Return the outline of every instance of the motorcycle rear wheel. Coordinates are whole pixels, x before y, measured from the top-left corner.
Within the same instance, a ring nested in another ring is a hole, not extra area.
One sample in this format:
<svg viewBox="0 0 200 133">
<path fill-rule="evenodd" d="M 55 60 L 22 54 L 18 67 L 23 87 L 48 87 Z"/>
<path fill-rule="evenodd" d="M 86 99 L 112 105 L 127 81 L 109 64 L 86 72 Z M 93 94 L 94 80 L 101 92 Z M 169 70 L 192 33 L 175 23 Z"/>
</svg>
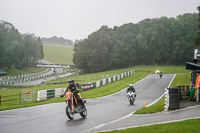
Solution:
<svg viewBox="0 0 200 133">
<path fill-rule="evenodd" d="M 66 110 L 66 114 L 70 120 L 73 120 L 74 118 L 74 112 L 73 114 L 71 106 L 67 105 Z"/>
</svg>

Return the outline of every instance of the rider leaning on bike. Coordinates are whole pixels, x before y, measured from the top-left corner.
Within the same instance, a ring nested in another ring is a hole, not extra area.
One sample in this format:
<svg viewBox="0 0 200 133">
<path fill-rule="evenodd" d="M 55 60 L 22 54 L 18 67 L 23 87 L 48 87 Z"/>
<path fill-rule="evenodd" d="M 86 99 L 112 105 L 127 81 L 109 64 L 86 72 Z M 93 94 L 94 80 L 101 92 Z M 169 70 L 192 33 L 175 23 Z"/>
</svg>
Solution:
<svg viewBox="0 0 200 133">
<path fill-rule="evenodd" d="M 127 94 L 130 90 L 131 91 L 135 93 L 136 93 L 136 91 L 132 84 L 131 83 L 127 89 Z"/>
<path fill-rule="evenodd" d="M 70 91 L 74 93 L 74 95 L 77 99 L 78 102 L 83 106 L 84 106 L 84 104 L 81 98 L 81 96 L 79 92 L 80 92 L 80 88 L 81 89 L 79 84 L 77 83 L 75 84 L 73 79 L 69 79 L 69 81 L 68 79 L 69 85 L 66 89 L 66 90 L 63 95 L 62 95 L 59 97 L 64 97 L 66 92 Z"/>
</svg>

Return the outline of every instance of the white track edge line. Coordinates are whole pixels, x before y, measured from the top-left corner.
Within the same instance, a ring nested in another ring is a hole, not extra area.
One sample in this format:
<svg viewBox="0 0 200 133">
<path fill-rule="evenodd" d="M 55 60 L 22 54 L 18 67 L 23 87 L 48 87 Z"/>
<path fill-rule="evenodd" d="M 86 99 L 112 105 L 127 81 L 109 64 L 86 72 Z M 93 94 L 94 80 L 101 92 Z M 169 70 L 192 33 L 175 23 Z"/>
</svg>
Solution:
<svg viewBox="0 0 200 133">
<path fill-rule="evenodd" d="M 99 125 L 89 129 L 83 132 L 93 132 L 91 131 L 102 127 L 108 124 L 110 124 L 124 119 L 131 116 L 134 112 L 137 112 L 135 111 L 134 111 L 129 114 L 125 116 L 115 120 L 102 124 Z M 154 104 L 161 99 L 164 95 L 164 92 L 158 99 L 146 106 L 148 107 Z M 102 98 L 103 98 L 114 95 L 114 94 L 118 94 L 120 92 L 124 90 L 124 89 L 120 91 L 111 95 L 110 95 L 103 97 L 99 97 Z M 147 77 L 151 75 L 150 73 L 149 75 L 139 81 L 134 84 L 134 85 L 142 81 L 147 78 Z M 176 75 L 177 74 L 175 74 L 169 84 L 168 87 L 170 86 Z M 110 131 L 112 131 L 111 129 Z"/>
<path fill-rule="evenodd" d="M 95 127 L 89 129 L 84 132 L 86 132 L 94 130 L 104 126 L 108 124 L 110 124 L 124 119 L 130 116 L 135 112 L 137 111 L 135 111 L 125 116 L 120 118 L 107 123 L 101 124 Z M 146 106 L 148 107 L 154 104 L 161 99 L 164 95 L 164 92 L 158 99 Z M 168 87 L 172 85 L 171 84 L 173 81 L 176 75 L 175 73 L 174 75 L 168 86 Z M 147 77 L 151 75 L 151 74 L 147 76 L 141 80 L 135 83 L 134 85 L 142 81 L 147 78 Z M 124 89 L 116 93 L 112 94 L 112 95 L 117 94 L 122 91 L 124 90 Z M 103 97 L 100 98 L 106 98 L 104 97 L 112 96 L 110 95 Z M 111 129 L 110 131 L 112 131 Z"/>
<path fill-rule="evenodd" d="M 160 122 L 148 124 L 139 125 L 135 126 L 130 126 L 122 128 L 119 128 L 107 130 L 102 130 L 99 132 L 105 132 L 117 130 L 123 130 L 131 128 L 135 128 L 140 127 L 148 126 L 161 124 L 165 124 L 169 123 L 178 122 L 186 120 L 197 119 L 199 119 L 200 117 L 191 117 L 193 118 L 188 118 L 175 120 L 169 121 Z"/>
<path fill-rule="evenodd" d="M 165 91 L 158 99 L 146 106 L 147 107 L 148 107 L 154 104 L 160 100 L 165 94 Z M 176 75 L 175 73 L 167 88 L 169 88 L 171 85 Z"/>
</svg>

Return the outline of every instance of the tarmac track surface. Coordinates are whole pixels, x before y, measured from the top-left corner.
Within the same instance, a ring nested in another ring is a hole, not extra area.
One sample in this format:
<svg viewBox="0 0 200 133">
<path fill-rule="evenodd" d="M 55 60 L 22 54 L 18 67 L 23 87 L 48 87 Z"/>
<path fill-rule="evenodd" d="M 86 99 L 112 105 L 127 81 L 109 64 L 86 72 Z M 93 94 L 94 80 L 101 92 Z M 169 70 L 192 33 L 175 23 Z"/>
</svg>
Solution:
<svg viewBox="0 0 200 133">
<path fill-rule="evenodd" d="M 71 121 L 66 117 L 65 111 L 66 103 L 57 103 L 38 106 L 20 109 L 11 110 L 5 111 L 0 111 L 0 132 L 3 133 L 47 133 L 65 132 L 70 133 L 78 133 L 88 131 L 92 128 L 105 123 L 118 119 L 127 115 L 134 111 L 140 109 L 143 105 L 144 100 L 146 105 L 150 104 L 161 96 L 164 92 L 165 88 L 167 88 L 174 76 L 173 74 L 165 74 L 162 79 L 159 79 L 159 76 L 151 74 L 144 79 L 134 85 L 135 89 L 136 87 L 137 97 L 134 105 L 130 106 L 126 94 L 126 89 L 115 94 L 110 96 L 100 98 L 92 99 L 88 99 L 86 105 L 88 112 L 88 118 L 82 119 L 79 114 L 75 114 L 75 119 Z"/>
</svg>

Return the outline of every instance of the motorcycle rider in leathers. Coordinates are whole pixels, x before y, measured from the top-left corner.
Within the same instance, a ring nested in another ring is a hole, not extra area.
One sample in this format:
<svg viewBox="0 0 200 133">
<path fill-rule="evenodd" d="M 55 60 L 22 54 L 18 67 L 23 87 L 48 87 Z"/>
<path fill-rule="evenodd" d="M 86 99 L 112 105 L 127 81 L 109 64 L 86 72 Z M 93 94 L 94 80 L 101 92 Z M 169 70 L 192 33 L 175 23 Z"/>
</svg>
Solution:
<svg viewBox="0 0 200 133">
<path fill-rule="evenodd" d="M 136 93 L 136 91 L 132 84 L 130 84 L 127 90 L 127 94 L 130 90 L 131 91 L 135 93 Z"/>
<path fill-rule="evenodd" d="M 80 89 L 81 89 L 79 84 L 77 83 L 75 84 L 73 79 L 69 79 L 68 82 L 69 82 L 69 86 L 67 87 L 65 92 L 63 93 L 65 94 L 60 95 L 60 97 L 64 97 L 66 92 L 70 91 L 74 93 L 74 95 L 77 99 L 78 102 L 84 107 L 85 106 L 83 101 L 82 101 L 80 93 L 79 94 Z"/>
</svg>

